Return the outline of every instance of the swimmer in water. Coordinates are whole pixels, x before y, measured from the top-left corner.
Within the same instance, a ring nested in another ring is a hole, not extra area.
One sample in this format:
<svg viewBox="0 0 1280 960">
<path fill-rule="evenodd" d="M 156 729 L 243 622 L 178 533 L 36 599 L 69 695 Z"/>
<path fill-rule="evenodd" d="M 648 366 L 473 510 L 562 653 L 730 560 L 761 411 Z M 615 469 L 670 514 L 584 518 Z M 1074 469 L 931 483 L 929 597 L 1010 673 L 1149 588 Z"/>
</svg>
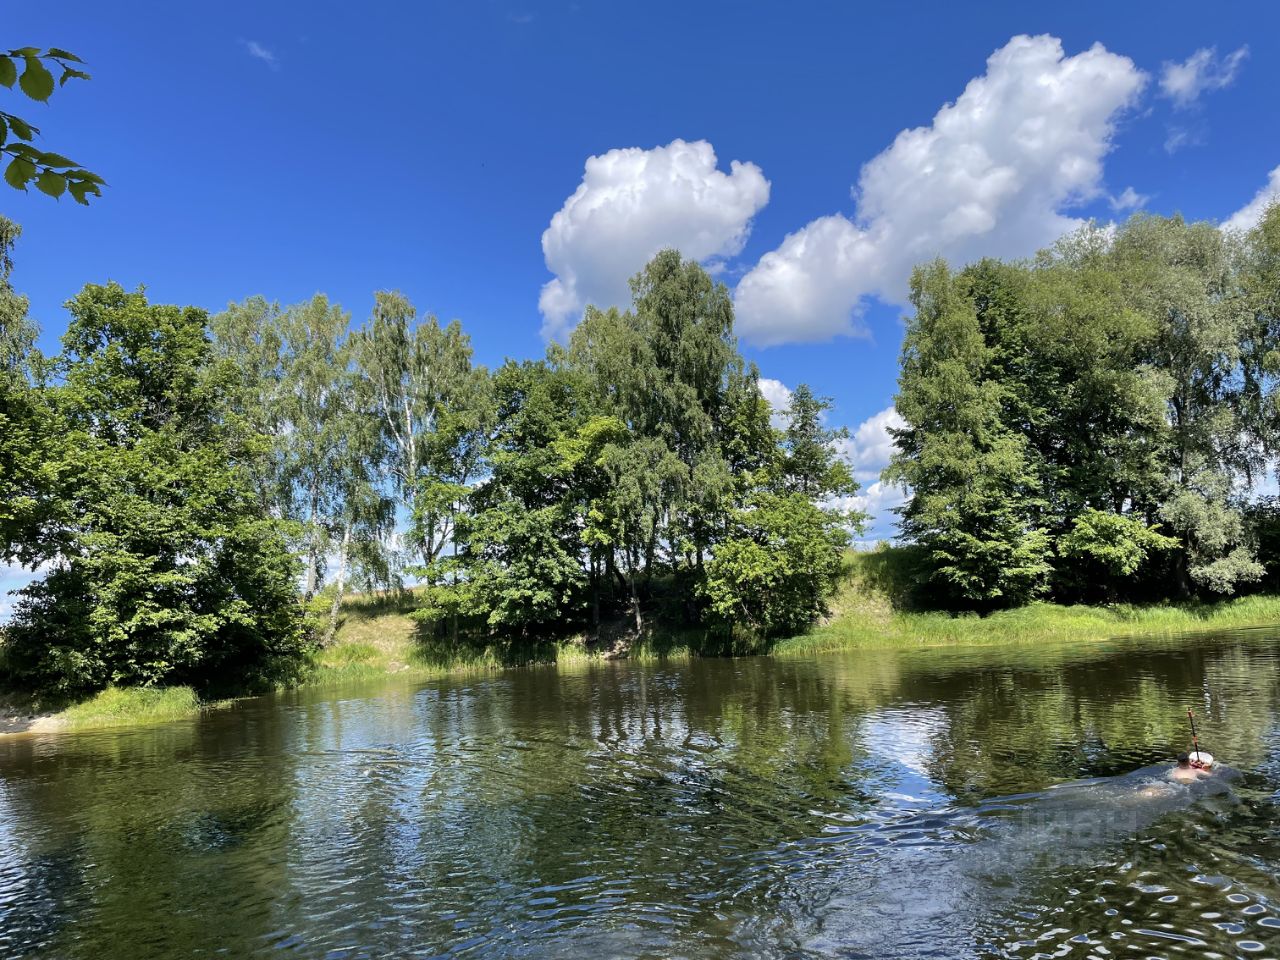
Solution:
<svg viewBox="0 0 1280 960">
<path fill-rule="evenodd" d="M 1189 754 L 1183 753 L 1178 756 L 1176 765 L 1169 773 L 1170 778 L 1181 783 L 1194 783 L 1200 779 L 1213 776 L 1203 763 L 1194 762 Z"/>
</svg>

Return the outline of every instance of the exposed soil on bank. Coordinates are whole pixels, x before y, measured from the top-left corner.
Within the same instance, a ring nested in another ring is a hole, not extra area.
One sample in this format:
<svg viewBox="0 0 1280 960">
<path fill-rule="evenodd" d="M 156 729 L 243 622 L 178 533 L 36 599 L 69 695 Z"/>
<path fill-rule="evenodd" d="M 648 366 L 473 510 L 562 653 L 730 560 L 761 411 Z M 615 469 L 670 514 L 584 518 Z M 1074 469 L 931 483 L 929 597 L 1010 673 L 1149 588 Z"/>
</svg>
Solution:
<svg viewBox="0 0 1280 960">
<path fill-rule="evenodd" d="M 37 733 L 54 731 L 60 729 L 64 722 L 55 714 L 34 712 L 17 705 L 0 701 L 0 735 L 18 734 L 32 732 Z"/>
</svg>

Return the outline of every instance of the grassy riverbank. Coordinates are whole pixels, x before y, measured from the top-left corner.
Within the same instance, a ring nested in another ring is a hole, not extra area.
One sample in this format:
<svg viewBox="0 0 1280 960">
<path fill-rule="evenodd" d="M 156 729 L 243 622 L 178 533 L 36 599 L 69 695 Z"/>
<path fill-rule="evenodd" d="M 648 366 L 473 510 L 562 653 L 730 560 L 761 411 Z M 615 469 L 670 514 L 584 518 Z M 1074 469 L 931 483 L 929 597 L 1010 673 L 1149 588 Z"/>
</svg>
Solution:
<svg viewBox="0 0 1280 960">
<path fill-rule="evenodd" d="M 10 693 L 0 698 L 0 733 L 72 731 L 161 723 L 190 718 L 216 704 L 201 701 L 193 688 L 184 685 L 161 688 L 124 688 L 110 687 L 83 701 L 56 710 L 54 705 L 20 694 Z"/>
<path fill-rule="evenodd" d="M 327 684 L 397 675 L 418 679 L 470 673 L 480 673 L 516 666 L 539 664 L 567 665 L 606 660 L 612 654 L 614 645 L 589 644 L 584 636 L 572 636 L 555 643 L 523 646 L 516 644 L 455 648 L 421 641 L 417 622 L 411 618 L 413 599 L 371 597 L 354 597 L 344 605 L 343 619 L 333 645 L 319 652 L 306 682 L 313 684 Z M 653 660 L 691 657 L 702 631 L 688 631 L 682 634 L 668 633 L 629 644 L 624 655 L 630 660 Z"/>
<path fill-rule="evenodd" d="M 818 652 L 865 648 L 1014 644 L 1098 640 L 1122 636 L 1167 635 L 1280 624 L 1280 596 L 1269 595 L 1240 598 L 1210 604 L 1160 605 L 1063 606 L 1044 602 L 983 617 L 940 613 L 891 613 L 883 616 L 837 617 L 803 635 L 779 641 L 770 652 L 780 656 L 800 656 Z"/>
<path fill-rule="evenodd" d="M 1251 596 L 1211 603 L 1087 606 L 1038 603 L 985 616 L 908 611 L 885 568 L 896 561 L 892 551 L 852 556 L 827 620 L 805 634 L 766 645 L 739 648 L 769 655 L 791 657 L 848 649 L 1089 641 L 1121 636 L 1162 635 L 1280 624 L 1280 595 Z M 344 604 L 342 621 L 334 643 L 315 656 L 302 682 L 306 685 L 324 685 L 396 677 L 415 682 L 444 676 L 485 673 L 507 667 L 537 663 L 565 665 L 599 661 L 620 654 L 634 660 L 688 658 L 708 649 L 703 630 L 649 636 L 626 645 L 615 642 L 592 646 L 579 636 L 554 644 L 453 649 L 423 643 L 412 616 L 413 598 L 358 596 Z M 163 722 L 190 717 L 207 708 L 189 687 L 161 689 L 110 689 L 60 712 L 41 714 L 19 698 L 6 702 L 0 729 L 75 730 Z"/>
</svg>

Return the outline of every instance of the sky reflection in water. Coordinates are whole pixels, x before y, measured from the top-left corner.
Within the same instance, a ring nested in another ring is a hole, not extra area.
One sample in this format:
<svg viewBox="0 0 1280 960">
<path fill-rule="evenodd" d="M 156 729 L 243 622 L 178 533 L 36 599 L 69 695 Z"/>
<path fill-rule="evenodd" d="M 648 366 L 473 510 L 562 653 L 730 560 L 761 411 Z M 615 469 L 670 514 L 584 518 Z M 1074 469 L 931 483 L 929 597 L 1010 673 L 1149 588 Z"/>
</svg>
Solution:
<svg viewBox="0 0 1280 960">
<path fill-rule="evenodd" d="M 756 659 L 651 666 L 612 664 L 571 672 L 535 669 L 452 683 L 304 692 L 243 703 L 195 722 L 145 730 L 0 741 L 0 957 L 101 958 L 234 956 L 367 957 L 405 956 L 848 957 L 1084 956 L 1273 955 L 1280 914 L 1280 839 L 1274 826 L 1280 771 L 1276 635 L 1248 632 L 1190 642 L 1135 642 L 1049 647 L 862 652 L 803 661 Z M 1201 741 L 1241 774 L 1234 782 L 1142 793 L 1184 743 L 1186 707 L 1202 718 Z"/>
</svg>

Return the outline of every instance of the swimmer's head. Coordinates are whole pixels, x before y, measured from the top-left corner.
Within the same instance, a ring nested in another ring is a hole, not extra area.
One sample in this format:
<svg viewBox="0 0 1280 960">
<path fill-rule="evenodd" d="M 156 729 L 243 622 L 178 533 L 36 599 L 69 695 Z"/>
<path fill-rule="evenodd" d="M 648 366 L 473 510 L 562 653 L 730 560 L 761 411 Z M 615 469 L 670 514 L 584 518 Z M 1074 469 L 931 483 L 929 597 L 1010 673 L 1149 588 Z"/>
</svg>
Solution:
<svg viewBox="0 0 1280 960">
<path fill-rule="evenodd" d="M 1189 768 L 1191 765 L 1191 759 L 1189 753 L 1182 753 L 1177 756 L 1177 766 L 1180 768 Z"/>
</svg>

